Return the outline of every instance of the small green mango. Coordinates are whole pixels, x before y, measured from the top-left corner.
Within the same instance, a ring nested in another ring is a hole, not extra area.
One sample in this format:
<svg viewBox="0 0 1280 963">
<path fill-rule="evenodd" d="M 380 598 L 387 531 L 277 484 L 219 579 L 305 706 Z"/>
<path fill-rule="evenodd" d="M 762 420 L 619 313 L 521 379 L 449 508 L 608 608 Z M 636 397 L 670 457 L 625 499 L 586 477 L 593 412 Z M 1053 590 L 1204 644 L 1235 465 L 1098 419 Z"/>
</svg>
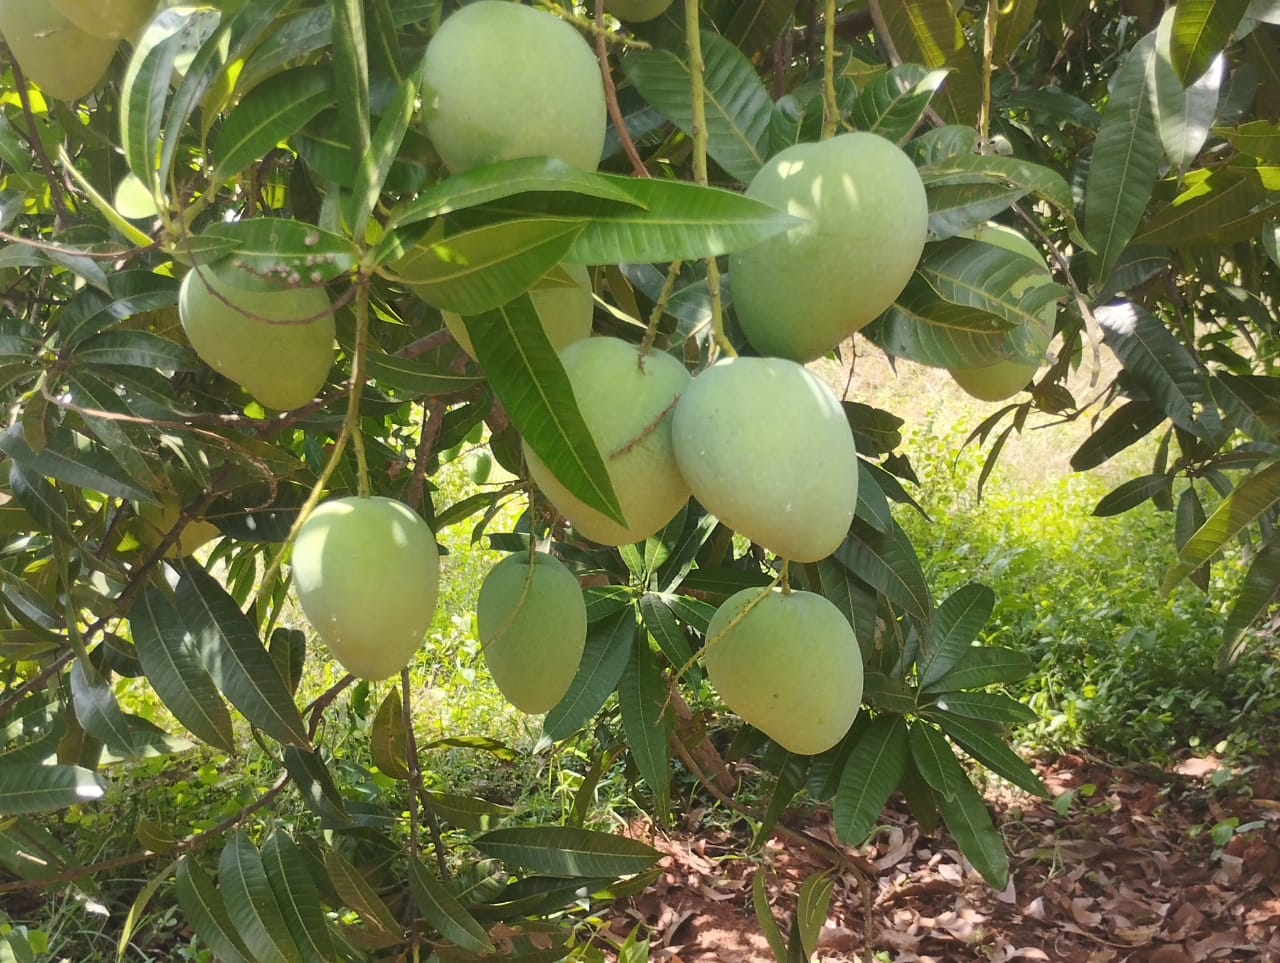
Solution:
<svg viewBox="0 0 1280 963">
<path fill-rule="evenodd" d="M 865 681 L 860 649 L 848 621 L 835 605 L 820 595 L 802 591 L 750 588 L 731 596 L 717 610 L 709 624 L 703 658 L 710 681 L 728 708 L 790 752 L 808 756 L 823 752 L 838 743 L 848 731 L 859 710 Z"/>
<path fill-rule="evenodd" d="M 577 672 L 585 646 L 587 623 L 585 601 L 579 582 L 559 560 L 545 553 L 522 553 L 510 555 L 491 570 L 482 583 L 477 602 L 477 627 L 487 666 L 501 692 L 514 707 L 528 714 L 543 714 L 557 705 L 567 692 Z"/>
<path fill-rule="evenodd" d="M 353 675 L 374 681 L 399 673 L 421 645 L 433 621 L 439 591 L 439 560 L 435 537 L 427 523 L 406 505 L 389 497 L 342 497 L 323 502 L 309 515 L 299 531 L 292 550 L 291 563 L 294 588 L 306 618 L 338 662 Z"/>
</svg>

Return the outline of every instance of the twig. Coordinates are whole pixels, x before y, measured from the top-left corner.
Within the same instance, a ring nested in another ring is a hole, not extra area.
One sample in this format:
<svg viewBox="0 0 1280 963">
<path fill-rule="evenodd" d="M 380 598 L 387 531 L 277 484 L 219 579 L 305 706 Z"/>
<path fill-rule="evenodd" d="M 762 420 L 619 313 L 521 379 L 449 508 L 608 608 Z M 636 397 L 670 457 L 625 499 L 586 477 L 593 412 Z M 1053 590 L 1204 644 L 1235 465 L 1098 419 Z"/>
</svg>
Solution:
<svg viewBox="0 0 1280 963">
<path fill-rule="evenodd" d="M 608 34 L 597 31 L 594 35 L 597 60 L 601 71 L 607 108 L 624 151 L 636 175 L 642 177 L 650 176 L 634 142 L 630 135 L 618 100 L 617 91 L 609 64 Z M 595 0 L 594 16 L 598 24 L 604 20 L 604 0 Z"/>
<path fill-rule="evenodd" d="M 67 206 L 61 183 L 40 137 L 36 119 L 31 104 L 28 83 L 16 57 L 9 57 L 21 105 L 28 128 L 28 143 L 38 159 L 44 172 L 46 180 L 50 187 L 51 196 L 56 212 L 57 227 L 65 227 L 72 221 L 72 214 Z"/>
<path fill-rule="evenodd" d="M 420 509 L 424 494 L 426 469 L 442 428 L 443 416 L 446 406 L 444 399 L 434 395 L 423 407 L 424 417 L 412 473 L 404 498 L 407 505 L 416 512 Z"/>
<path fill-rule="evenodd" d="M 821 134 L 821 140 L 827 140 L 834 136 L 839 126 L 840 114 L 835 81 L 835 48 L 836 0 L 825 0 L 824 26 L 823 73 L 824 107 L 824 119 Z"/>
<path fill-rule="evenodd" d="M 418 850 L 418 806 L 421 805 L 432 839 L 437 866 L 444 881 L 452 879 L 447 860 L 447 850 L 439 820 L 425 788 L 414 727 L 409 668 L 405 667 L 401 672 L 403 707 L 402 711 L 406 742 L 406 752 L 409 774 L 410 854 L 416 857 Z"/>
</svg>

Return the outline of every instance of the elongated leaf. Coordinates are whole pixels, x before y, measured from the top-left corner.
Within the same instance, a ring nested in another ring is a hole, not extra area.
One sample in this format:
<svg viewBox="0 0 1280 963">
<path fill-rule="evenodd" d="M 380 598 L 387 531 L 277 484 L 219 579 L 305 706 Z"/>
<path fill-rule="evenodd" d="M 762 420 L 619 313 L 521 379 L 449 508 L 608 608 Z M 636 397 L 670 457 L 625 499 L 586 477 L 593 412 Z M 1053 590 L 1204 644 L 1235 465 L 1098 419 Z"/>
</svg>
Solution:
<svg viewBox="0 0 1280 963">
<path fill-rule="evenodd" d="M 605 833 L 572 827 L 542 826 L 544 827 L 500 829 L 477 837 L 471 842 L 480 852 L 514 866 L 550 876 L 567 878 L 584 877 L 616 877 L 642 872 L 658 860 L 661 854 L 640 841 Z"/>
<path fill-rule="evenodd" d="M 262 283 L 278 289 L 289 284 L 319 284 L 352 272 L 360 253 L 350 239 L 293 219 L 277 217 L 245 218 L 231 223 L 210 225 L 197 240 L 223 242 L 228 245 L 227 254 L 248 271 L 265 279 Z"/>
<path fill-rule="evenodd" d="M 1264 120 L 1250 121 L 1234 128 L 1222 127 L 1215 127 L 1212 133 L 1225 139 L 1243 154 L 1274 164 L 1280 164 L 1280 123 Z"/>
<path fill-rule="evenodd" d="M 639 610 L 646 629 L 658 644 L 661 650 L 673 667 L 680 669 L 693 659 L 693 651 L 685 634 L 676 619 L 674 613 L 663 596 L 653 593 L 648 593 L 639 600 Z"/>
<path fill-rule="evenodd" d="M 776 961 L 788 961 L 788 948 L 769 904 L 767 890 L 766 871 L 763 866 L 755 871 L 752 886 L 752 901 L 756 919 Z"/>
<path fill-rule="evenodd" d="M 286 141 L 320 112 L 338 101 L 338 92 L 334 85 L 331 71 L 321 66 L 301 66 L 277 75 L 248 93 L 224 121 L 212 146 L 215 182 L 222 182 L 257 162 L 280 143 Z"/>
<path fill-rule="evenodd" d="M 1033 667 L 1029 658 L 1022 652 L 999 646 L 982 646 L 968 649 L 958 664 L 923 691 L 934 693 L 952 692 L 995 684 L 1017 682 L 1029 675 Z"/>
<path fill-rule="evenodd" d="M 701 35 L 704 65 L 705 110 L 708 139 L 708 154 L 723 170 L 743 183 L 748 183 L 761 168 L 772 109 L 771 100 L 751 62 L 732 42 L 705 30 Z M 628 79 L 644 99 L 691 137 L 693 130 L 693 116 L 690 98 L 690 69 L 684 58 L 671 50 L 636 49 L 622 59 L 622 68 Z"/>
<path fill-rule="evenodd" d="M 356 207 L 352 220 L 352 235 L 362 236 L 399 152 L 412 118 L 418 93 L 416 80 L 401 81 L 393 102 L 381 118 L 370 145 L 368 162 L 361 165 L 353 190 L 353 197 Z"/>
<path fill-rule="evenodd" d="M 1223 500 L 1200 528 L 1180 550 L 1178 562 L 1167 572 L 1162 588 L 1166 592 L 1171 591 L 1180 581 L 1215 555 L 1244 528 L 1252 524 L 1264 513 L 1280 502 L 1280 462 L 1275 462 L 1244 480 Z"/>
<path fill-rule="evenodd" d="M 855 518 L 848 537 L 836 551 L 834 556 L 853 573 L 914 615 L 927 619 L 931 609 L 930 593 L 920 563 L 910 542 L 896 523 L 893 532 L 886 534 Z"/>
<path fill-rule="evenodd" d="M 629 607 L 591 626 L 579 669 L 565 697 L 547 716 L 544 722 L 544 731 L 548 738 L 559 741 L 573 734 L 594 716 L 617 685 L 632 655 L 637 635 L 635 612 Z"/>
<path fill-rule="evenodd" d="M 24 426 L 20 422 L 0 433 L 0 449 L 25 470 L 23 479 L 34 482 L 35 476 L 46 476 L 77 487 L 132 501 L 156 503 L 151 492 L 140 488 L 120 472 L 117 462 L 99 447 L 65 429 L 60 429 L 49 436 L 46 444 L 37 454 L 24 438 Z M 30 490 L 44 505 L 43 512 L 58 513 L 59 494 L 41 478 Z M 28 511 L 40 519 L 41 506 L 33 502 L 24 501 L 16 485 L 14 493 Z M 65 515 L 65 502 L 61 511 Z"/>
<path fill-rule="evenodd" d="M 1273 538 L 1257 552 L 1250 564 L 1235 600 L 1225 622 L 1223 632 L 1223 647 L 1220 662 L 1227 664 L 1234 662 L 1242 648 L 1237 644 L 1246 630 L 1268 607 L 1280 589 L 1280 540 Z"/>
<path fill-rule="evenodd" d="M 104 796 L 109 786 L 105 779 L 90 770 L 70 765 L 45 765 L 17 763 L 0 766 L 0 815 L 9 816 L 52 811 L 95 801 Z"/>
<path fill-rule="evenodd" d="M 936 706 L 953 714 L 992 723 L 1021 723 L 1034 722 L 1038 717 L 1035 711 L 1028 706 L 1000 693 L 956 691 L 943 694 L 936 699 Z"/>
<path fill-rule="evenodd" d="M 917 722 L 910 726 L 909 737 L 911 759 L 917 771 L 931 789 L 947 800 L 954 799 L 962 782 L 967 782 L 962 771 L 956 766 L 954 753 L 944 736 L 932 724 Z"/>
<path fill-rule="evenodd" d="M 1030 768 L 1008 745 L 1001 737 L 996 729 L 988 724 L 939 709 L 928 709 L 924 714 L 939 724 L 945 733 L 980 763 L 1029 793 L 1047 798 L 1048 791 L 1039 778 Z"/>
<path fill-rule="evenodd" d="M 741 0 L 734 5 L 734 14 L 724 29 L 724 37 L 740 50 L 749 55 L 769 47 L 779 36 L 794 12 L 794 4 L 789 0 Z"/>
<path fill-rule="evenodd" d="M 981 101 L 981 83 L 975 57 L 965 41 L 964 35 L 949 0 L 899 0 L 895 2 L 880 2 L 876 0 L 874 7 L 889 41 L 902 62 L 922 64 L 931 69 L 949 69 L 951 73 L 941 90 L 940 109 L 949 123 L 972 125 L 977 117 Z"/>
<path fill-rule="evenodd" d="M 291 746 L 284 750 L 282 761 L 304 804 L 329 824 L 345 825 L 351 821 L 344 801 L 327 767 L 317 751 L 307 751 Z"/>
<path fill-rule="evenodd" d="M 374 163 L 371 153 L 372 137 L 368 48 L 362 0 L 328 0 L 333 17 L 332 46 L 333 69 L 336 86 L 343 92 L 338 111 L 345 142 L 362 171 Z M 363 171 L 358 178 L 367 182 L 371 179 Z"/>
<path fill-rule="evenodd" d="M 17 460 L 11 460 L 8 477 L 10 490 L 16 503 L 30 520 L 34 521 L 42 530 L 51 532 L 74 542 L 75 535 L 71 527 L 66 500 L 58 490 L 34 468 L 24 468 Z"/>
<path fill-rule="evenodd" d="M 567 262 L 584 264 L 663 263 L 678 259 L 692 259 L 723 255 L 749 247 L 799 224 L 799 219 L 739 193 L 677 181 L 620 178 L 613 175 L 599 175 L 626 189 L 643 208 L 619 209 L 616 205 L 592 218 L 565 256 Z"/>
<path fill-rule="evenodd" d="M 1071 457 L 1070 464 L 1074 471 L 1086 471 L 1103 463 L 1113 456 L 1136 443 L 1165 421 L 1165 414 L 1150 402 L 1143 400 L 1128 401 L 1113 412 L 1108 418 L 1076 451 Z"/>
<path fill-rule="evenodd" d="M 178 862 L 175 889 L 179 905 L 198 936 L 213 952 L 220 963 L 259 963 L 241 939 L 236 925 L 232 923 L 223 899 L 203 869 L 188 855 Z"/>
<path fill-rule="evenodd" d="M 186 561 L 180 567 L 182 575 L 177 586 L 177 600 L 202 661 L 219 690 L 252 723 L 284 744 L 306 748 L 309 744 L 306 728 L 281 674 L 260 640 L 253 624 L 220 585 L 197 563 Z"/>
<path fill-rule="evenodd" d="M 324 864 L 331 882 L 345 905 L 358 912 L 366 925 L 377 934 L 402 938 L 403 930 L 395 916 L 357 869 L 338 852 L 330 848 L 325 848 L 323 855 Z"/>
<path fill-rule="evenodd" d="M 835 886 L 833 873 L 824 872 L 808 877 L 801 885 L 797 898 L 796 913 L 793 931 L 798 937 L 804 961 L 809 961 L 817 953 L 819 937 L 827 921 Z"/>
<path fill-rule="evenodd" d="M 1094 146 L 1085 189 L 1085 236 L 1096 251 L 1094 275 L 1096 287 L 1105 281 L 1137 228 L 1154 188 L 1163 149 L 1147 85 L 1155 54 L 1155 36 L 1153 32 L 1143 38 L 1130 52 L 1113 79 L 1111 95 L 1102 113 L 1102 121 Z"/>
<path fill-rule="evenodd" d="M 410 775 L 407 759 L 407 738 L 404 725 L 402 697 L 398 686 L 393 686 L 384 698 L 376 714 L 370 736 L 370 749 L 372 760 L 383 774 L 393 779 L 406 780 Z"/>
<path fill-rule="evenodd" d="M 664 710 L 668 693 L 662 675 L 647 642 L 637 645 L 618 684 L 619 701 L 628 747 L 644 780 L 654 795 L 654 809 L 664 820 L 669 807 L 670 763 L 668 749 L 668 725 Z"/>
<path fill-rule="evenodd" d="M 860 92 L 850 118 L 854 126 L 860 130 L 876 132 L 895 142 L 900 142 L 916 128 L 931 100 L 948 75 L 946 70 L 930 70 L 918 64 L 910 63 L 895 67 L 881 74 Z"/>
<path fill-rule="evenodd" d="M 877 603 L 874 591 L 853 574 L 848 567 L 835 559 L 821 559 L 817 565 L 822 594 L 840 609 L 852 626 L 869 669 L 888 668 L 879 662 L 886 654 L 885 648 L 876 644 L 876 611 Z"/>
<path fill-rule="evenodd" d="M 1173 246 L 1190 245 L 1217 245 L 1253 239 L 1266 220 L 1274 214 L 1275 204 L 1265 203 L 1269 195 L 1257 168 L 1233 166 L 1225 168 L 1193 171 L 1185 178 L 1183 191 L 1166 207 L 1155 214 L 1143 227 L 1135 242 Z"/>
<path fill-rule="evenodd" d="M 83 659 L 77 659 L 70 672 L 70 685 L 75 713 L 80 725 L 86 732 L 118 753 L 125 756 L 141 755 L 135 742 L 129 719 L 119 705 L 111 687 L 93 667 L 86 668 Z"/>
<path fill-rule="evenodd" d="M 235 831 L 228 836 L 219 863 L 218 883 L 228 914 L 242 940 L 259 963 L 302 963 L 302 957 L 294 942 L 278 905 L 272 883 L 268 878 L 259 854 L 243 831 Z"/>
<path fill-rule="evenodd" d="M 1210 65 L 1193 83 L 1185 86 L 1172 60 L 1177 55 L 1174 38 L 1176 10 L 1167 10 L 1157 29 L 1156 57 L 1153 65 L 1151 93 L 1156 120 L 1165 153 L 1171 163 L 1180 170 L 1186 169 L 1203 148 L 1216 115 L 1220 92 L 1226 72 L 1225 58 L 1218 57 L 1211 60 Z"/>
<path fill-rule="evenodd" d="M 880 715 L 862 731 L 845 764 L 834 802 L 834 816 L 837 833 L 841 841 L 849 845 L 858 845 L 872 832 L 889 797 L 902 778 L 908 761 L 908 743 L 907 724 L 901 715 Z"/>
<path fill-rule="evenodd" d="M 388 271 L 409 286 L 421 299 L 438 308 L 468 316 L 490 311 L 510 301 L 526 290 L 566 256 L 586 227 L 582 221 L 551 218 L 529 218 L 484 226 L 416 246 L 409 254 L 389 266 Z"/>
<path fill-rule="evenodd" d="M 337 956 L 318 890 L 307 864 L 306 858 L 289 835 L 276 827 L 261 848 L 260 857 L 283 918 L 304 963 L 331 963 Z"/>
<path fill-rule="evenodd" d="M 1041 326 L 1042 309 L 1067 293 L 1066 289 L 1048 282 L 1045 268 L 1040 262 L 991 244 L 962 238 L 954 238 L 932 247 L 921 261 L 918 272 L 945 301 L 992 315 L 1014 325 Z"/>
<path fill-rule="evenodd" d="M 957 790 L 953 799 L 937 797 L 938 805 L 947 826 L 963 853 L 993 889 L 1001 891 L 1007 887 L 1009 880 L 1008 858 L 1003 839 L 993 824 L 984 799 L 971 784 L 957 760 L 953 757 L 950 764 L 958 775 Z"/>
<path fill-rule="evenodd" d="M 992 613 L 995 601 L 994 593 L 989 587 L 975 583 L 970 583 L 956 591 L 941 603 L 926 632 L 919 668 L 920 685 L 925 688 L 935 683 L 963 659 L 977 635 Z"/>
<path fill-rule="evenodd" d="M 1126 481 L 1103 497 L 1095 507 L 1093 512 L 1095 516 L 1104 517 L 1120 514 L 1138 506 L 1170 488 L 1172 483 L 1172 478 L 1164 474 L 1149 474 Z"/>
<path fill-rule="evenodd" d="M 409 881 L 415 899 L 426 920 L 447 940 L 467 951 L 474 953 L 486 953 L 493 950 L 493 944 L 487 933 L 447 887 L 435 877 L 419 859 L 411 858 L 409 864 Z"/>
<path fill-rule="evenodd" d="M 1171 26 L 1170 58 L 1177 77 L 1183 86 L 1189 86 L 1201 78 L 1209 69 L 1214 60 L 1226 45 L 1249 5 L 1249 0 L 1178 0 Z"/>
<path fill-rule="evenodd" d="M 505 806 L 475 797 L 432 791 L 428 791 L 425 795 L 430 802 L 432 808 L 441 819 L 455 826 L 476 831 L 486 831 L 494 827 L 497 822 L 509 816 L 512 810 L 510 806 Z"/>
<path fill-rule="evenodd" d="M 464 391 L 480 383 L 482 379 L 473 375 L 458 374 L 421 360 L 400 358 L 371 350 L 366 359 L 366 370 L 371 381 L 416 397 L 446 396 Z"/>
<path fill-rule="evenodd" d="M 465 321 L 479 360 L 501 402 L 529 448 L 569 491 L 590 506 L 621 523 L 625 523 L 605 462 L 583 417 L 568 378 L 528 295 L 521 295 L 505 305 Z"/>
<path fill-rule="evenodd" d="M 172 371 L 198 371 L 198 362 L 190 351 L 169 339 L 143 331 L 109 331 L 90 338 L 79 345 L 72 356 L 78 364 L 126 365 L 153 368 Z"/>
</svg>

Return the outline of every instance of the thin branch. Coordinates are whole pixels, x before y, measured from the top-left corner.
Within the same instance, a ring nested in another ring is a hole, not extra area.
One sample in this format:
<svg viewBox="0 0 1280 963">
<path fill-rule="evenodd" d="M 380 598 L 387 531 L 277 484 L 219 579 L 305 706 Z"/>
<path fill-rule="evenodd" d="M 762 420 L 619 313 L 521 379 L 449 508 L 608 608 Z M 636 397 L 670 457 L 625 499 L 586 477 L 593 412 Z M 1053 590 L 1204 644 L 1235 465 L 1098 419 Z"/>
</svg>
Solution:
<svg viewBox="0 0 1280 963">
<path fill-rule="evenodd" d="M 594 35 L 597 60 L 601 71 L 607 108 L 624 151 L 637 176 L 648 177 L 649 173 L 628 130 L 618 99 L 616 86 L 613 79 L 609 63 L 608 34 L 597 31 Z M 598 24 L 604 21 L 604 0 L 595 0 L 594 18 Z"/>
<path fill-rule="evenodd" d="M 31 105 L 28 83 L 16 57 L 9 57 L 21 105 L 28 127 L 28 143 L 40 163 L 50 188 L 51 196 L 56 212 L 57 227 L 65 227 L 72 221 L 72 214 L 67 206 L 62 184 L 39 135 L 38 123 Z"/>
</svg>

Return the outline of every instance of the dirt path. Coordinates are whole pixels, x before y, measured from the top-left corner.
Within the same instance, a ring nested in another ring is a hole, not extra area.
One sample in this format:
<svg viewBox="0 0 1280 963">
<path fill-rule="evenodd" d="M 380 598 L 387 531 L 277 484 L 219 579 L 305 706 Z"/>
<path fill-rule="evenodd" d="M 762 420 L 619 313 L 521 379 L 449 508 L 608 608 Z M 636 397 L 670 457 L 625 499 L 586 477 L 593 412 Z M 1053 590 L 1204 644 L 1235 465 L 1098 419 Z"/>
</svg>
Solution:
<svg viewBox="0 0 1280 963">
<path fill-rule="evenodd" d="M 992 804 L 1012 854 L 1012 884 L 1003 894 L 992 891 L 968 866 L 945 833 L 926 838 L 905 811 L 891 810 L 878 837 L 860 852 L 877 867 L 872 884 L 876 959 L 895 963 L 1028 960 L 1058 963 L 1197 963 L 1205 960 L 1280 963 L 1280 777 L 1275 765 L 1257 767 L 1214 789 L 1215 761 L 1190 760 L 1175 771 L 1135 773 L 1069 755 L 1038 769 L 1054 794 L 1073 793 L 1062 815 L 1051 804 L 1026 797 L 1001 797 Z M 773 960 L 751 907 L 752 881 L 762 862 L 768 864 L 768 895 L 785 932 L 801 881 L 828 866 L 774 837 L 755 861 L 732 858 L 745 841 L 723 831 L 699 836 L 681 832 L 647 838 L 665 853 L 663 876 L 646 893 L 614 907 L 613 932 L 621 936 L 643 922 L 651 939 L 652 959 L 681 963 L 768 963 Z M 819 961 L 859 961 L 863 951 L 863 909 L 854 877 L 838 878 L 836 894 L 819 946 Z M 805 822 L 808 833 L 834 842 L 828 811 L 818 810 Z"/>
</svg>

